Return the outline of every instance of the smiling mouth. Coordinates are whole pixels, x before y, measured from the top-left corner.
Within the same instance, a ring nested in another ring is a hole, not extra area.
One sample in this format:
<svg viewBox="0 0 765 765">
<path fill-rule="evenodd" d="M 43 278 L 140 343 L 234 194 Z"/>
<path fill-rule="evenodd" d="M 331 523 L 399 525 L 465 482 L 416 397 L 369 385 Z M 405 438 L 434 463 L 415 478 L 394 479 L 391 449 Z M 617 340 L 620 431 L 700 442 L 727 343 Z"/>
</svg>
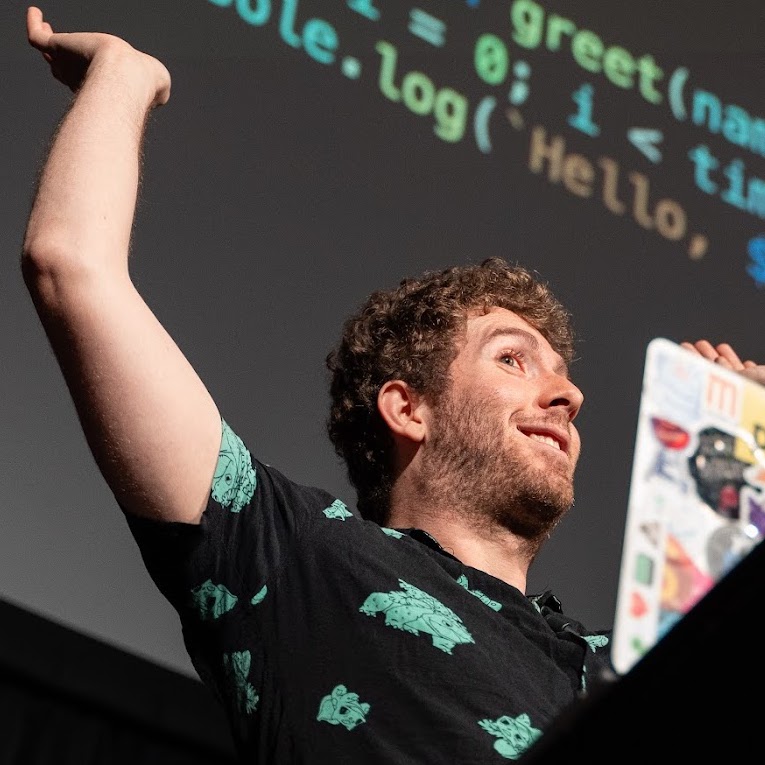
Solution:
<svg viewBox="0 0 765 765">
<path fill-rule="evenodd" d="M 554 448 L 559 451 L 563 450 L 562 449 L 561 444 L 554 438 L 548 435 L 544 435 L 535 433 L 525 434 L 526 436 L 532 440 L 544 443 Z"/>
<path fill-rule="evenodd" d="M 525 427 L 522 425 L 517 428 L 522 434 L 531 440 L 541 443 L 552 449 L 566 456 L 569 456 L 568 451 L 569 443 L 567 438 L 563 435 L 563 431 L 559 432 L 551 427 L 546 427 L 529 425 Z"/>
</svg>

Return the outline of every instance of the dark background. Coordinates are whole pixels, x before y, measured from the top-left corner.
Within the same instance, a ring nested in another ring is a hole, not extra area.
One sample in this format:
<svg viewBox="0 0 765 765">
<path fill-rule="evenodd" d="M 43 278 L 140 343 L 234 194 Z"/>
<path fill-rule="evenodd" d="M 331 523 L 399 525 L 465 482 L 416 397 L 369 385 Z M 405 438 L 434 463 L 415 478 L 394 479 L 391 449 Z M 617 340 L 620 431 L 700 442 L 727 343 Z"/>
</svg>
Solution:
<svg viewBox="0 0 765 765">
<path fill-rule="evenodd" d="M 572 374 L 587 398 L 578 421 L 583 439 L 576 503 L 532 568 L 528 589 L 554 588 L 568 613 L 594 628 L 611 626 L 645 345 L 651 338 L 728 340 L 746 357 L 765 359 L 760 327 L 765 294 L 748 271 L 750 241 L 765 236 L 765 210 L 746 212 L 698 189 L 688 152 L 703 143 L 720 161 L 716 182 L 728 186 L 721 169 L 740 159 L 747 179 L 765 177 L 765 158 L 673 113 L 666 100 L 667 82 L 677 67 L 687 67 L 686 108 L 696 87 L 765 120 L 763 36 L 765 11 L 760 0 L 721 3 L 651 0 L 616 5 L 598 0 L 546 0 L 538 6 L 639 57 L 650 54 L 664 73 L 659 105 L 576 64 L 566 37 L 559 51 L 525 48 L 514 42 L 509 0 L 374 0 L 380 19 L 371 20 L 342 0 L 236 0 L 227 8 L 206 0 L 136 2 L 52 1 L 40 6 L 56 31 L 94 30 L 115 33 L 166 63 L 174 80 L 170 102 L 152 114 L 147 133 L 143 182 L 133 241 L 131 272 L 142 294 L 203 378 L 224 416 L 258 456 L 300 482 L 322 486 L 351 503 L 355 499 L 323 430 L 328 404 L 324 360 L 346 316 L 375 288 L 394 285 L 405 275 L 499 255 L 539 271 L 573 313 L 580 343 Z M 193 676 L 174 613 L 153 588 L 122 516 L 88 452 L 67 392 L 20 276 L 18 256 L 38 171 L 70 95 L 26 41 L 24 2 L 5 0 L 0 8 L 0 132 L 2 159 L 0 322 L 1 461 L 0 596 L 167 667 Z M 423 73 L 437 91 L 451 87 L 467 100 L 466 132 L 456 143 L 438 137 L 433 114 L 419 115 L 384 95 L 378 83 L 381 39 L 397 48 L 396 87 L 411 70 Z M 528 166 L 532 127 L 564 139 L 566 154 L 578 153 L 594 167 L 593 194 L 585 199 Z M 280 16 L 296 6 L 296 28 L 317 17 L 334 27 L 339 41 L 333 63 L 324 64 L 282 39 Z M 649 184 L 647 211 L 669 198 L 687 215 L 687 234 L 676 242 L 638 224 L 632 212 L 636 172 Z M 476 39 L 486 32 L 506 44 L 511 69 L 500 85 L 481 81 L 473 64 Z M 570 126 L 574 92 L 587 83 L 594 88 L 593 117 L 601 132 L 594 138 Z M 444 45 L 428 43 L 408 29 L 413 7 L 445 22 Z M 603 158 L 619 165 L 619 194 L 627 209 L 617 216 L 602 204 Z M 660 130 L 661 161 L 653 163 L 626 139 L 630 127 Z M 508 116 L 512 68 L 520 60 L 530 65 L 528 97 Z M 492 150 L 480 151 L 472 122 L 486 97 L 497 99 L 489 121 Z M 689 257 L 689 238 L 697 233 L 709 241 L 703 258 Z M 237 8 L 271 12 L 260 27 L 245 22 Z M 346 76 L 341 63 L 349 55 L 361 64 L 358 79 Z"/>
</svg>

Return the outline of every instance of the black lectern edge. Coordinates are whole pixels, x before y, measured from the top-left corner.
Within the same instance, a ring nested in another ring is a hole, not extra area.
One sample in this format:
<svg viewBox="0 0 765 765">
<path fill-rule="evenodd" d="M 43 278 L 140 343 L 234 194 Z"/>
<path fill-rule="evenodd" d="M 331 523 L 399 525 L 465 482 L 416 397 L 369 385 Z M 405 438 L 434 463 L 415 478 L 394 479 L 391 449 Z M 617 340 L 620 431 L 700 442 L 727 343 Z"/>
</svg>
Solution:
<svg viewBox="0 0 765 765">
<path fill-rule="evenodd" d="M 623 676 L 615 671 L 597 680 L 588 696 L 572 704 L 520 759 L 526 765 L 540 765 L 580 756 L 592 762 L 611 762 L 643 756 L 656 758 L 658 753 L 705 757 L 724 755 L 736 762 L 765 761 L 765 752 L 754 743 L 765 720 L 760 704 L 752 696 L 765 687 L 765 657 L 760 619 L 765 598 L 765 545 L 759 544 L 729 572 L 650 650 Z"/>
</svg>

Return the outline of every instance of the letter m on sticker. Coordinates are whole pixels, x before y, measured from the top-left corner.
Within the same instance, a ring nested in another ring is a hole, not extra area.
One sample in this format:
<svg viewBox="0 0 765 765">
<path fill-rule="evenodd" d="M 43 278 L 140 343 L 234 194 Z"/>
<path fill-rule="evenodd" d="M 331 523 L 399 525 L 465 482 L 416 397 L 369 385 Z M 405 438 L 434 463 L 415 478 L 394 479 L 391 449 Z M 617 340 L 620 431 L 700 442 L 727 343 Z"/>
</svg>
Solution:
<svg viewBox="0 0 765 765">
<path fill-rule="evenodd" d="M 739 419 L 740 398 L 738 387 L 734 382 L 719 376 L 713 373 L 708 377 L 705 401 L 706 409 L 711 412 L 736 421 Z"/>
</svg>

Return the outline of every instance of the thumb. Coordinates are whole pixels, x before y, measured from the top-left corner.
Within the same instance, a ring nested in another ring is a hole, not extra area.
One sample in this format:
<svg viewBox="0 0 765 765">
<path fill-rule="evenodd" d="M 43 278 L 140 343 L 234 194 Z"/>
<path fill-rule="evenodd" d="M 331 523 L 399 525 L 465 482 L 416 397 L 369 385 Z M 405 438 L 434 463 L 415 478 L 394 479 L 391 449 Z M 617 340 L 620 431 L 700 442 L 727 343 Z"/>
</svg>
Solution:
<svg viewBox="0 0 765 765">
<path fill-rule="evenodd" d="M 36 7 L 32 6 L 27 9 L 26 20 L 27 34 L 29 43 L 37 49 L 42 50 L 48 47 L 49 40 L 53 33 L 50 24 L 44 21 L 42 11 Z"/>
</svg>

